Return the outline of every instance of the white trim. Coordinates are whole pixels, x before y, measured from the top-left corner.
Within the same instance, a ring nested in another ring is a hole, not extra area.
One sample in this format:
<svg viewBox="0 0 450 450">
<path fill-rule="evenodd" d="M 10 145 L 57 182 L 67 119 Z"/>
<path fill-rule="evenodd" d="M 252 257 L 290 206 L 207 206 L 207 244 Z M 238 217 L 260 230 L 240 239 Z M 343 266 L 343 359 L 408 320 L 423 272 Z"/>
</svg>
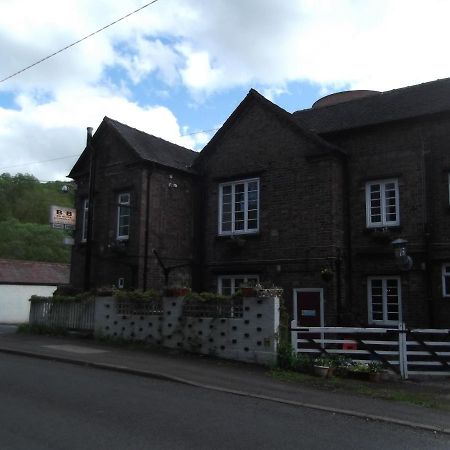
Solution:
<svg viewBox="0 0 450 450">
<path fill-rule="evenodd" d="M 320 327 L 324 327 L 324 288 L 293 288 L 293 306 L 294 320 L 297 325 L 298 323 L 297 298 L 297 293 L 306 292 L 320 292 Z"/>
<path fill-rule="evenodd" d="M 402 299 L 401 278 L 398 276 L 371 276 L 367 278 L 367 294 L 368 316 L 368 324 L 387 325 L 397 325 L 402 322 Z M 389 280 L 397 280 L 398 298 L 397 297 L 398 305 L 398 320 L 396 321 L 386 319 L 388 314 L 387 305 L 387 295 L 386 282 Z M 382 280 L 382 308 L 383 320 L 373 320 L 372 299 L 372 280 Z"/>
<path fill-rule="evenodd" d="M 450 263 L 443 263 L 442 266 L 441 270 L 442 284 L 442 296 L 446 298 L 449 298 L 450 296 L 450 292 L 448 293 L 446 293 L 445 287 L 446 285 L 445 280 L 446 276 L 450 278 Z M 445 269 L 447 266 L 449 269 L 447 272 Z"/>
<path fill-rule="evenodd" d="M 231 281 L 231 295 L 236 291 L 238 287 L 236 287 L 235 282 L 236 279 L 244 279 L 244 283 L 247 283 L 249 278 L 254 279 L 256 279 L 256 283 L 259 283 L 259 275 L 255 274 L 234 274 L 230 275 L 219 275 L 217 278 L 217 292 L 222 295 L 222 289 L 223 289 L 222 285 L 224 279 L 230 279 Z"/>
<path fill-rule="evenodd" d="M 369 228 L 374 228 L 394 226 L 400 225 L 400 205 L 399 188 L 398 179 L 387 179 L 385 180 L 379 180 L 367 182 L 365 186 L 366 210 L 366 226 Z M 395 207 L 396 221 L 388 221 L 386 216 L 386 185 L 389 183 L 394 183 L 395 189 Z M 377 222 L 372 222 L 370 186 L 379 185 L 380 187 L 380 209 L 381 221 Z"/>
<path fill-rule="evenodd" d="M 117 194 L 117 205 L 116 238 L 118 240 L 129 240 L 129 233 L 130 223 L 128 223 L 128 234 L 120 234 L 120 217 L 128 217 L 131 221 L 131 211 L 130 206 L 131 196 L 129 192 L 125 192 Z M 129 214 L 121 214 L 122 208 L 127 208 Z M 127 196 L 126 201 L 121 198 L 122 196 Z"/>
<path fill-rule="evenodd" d="M 249 179 L 245 179 L 221 183 L 219 185 L 218 217 L 218 235 L 250 234 L 259 233 L 260 201 L 260 182 L 259 178 L 251 178 Z M 239 184 L 244 184 L 244 230 L 235 230 L 235 187 Z M 256 228 L 248 229 L 248 184 L 256 181 L 257 185 L 257 209 Z M 223 187 L 231 186 L 231 230 L 223 231 L 222 228 L 223 200 Z"/>
</svg>

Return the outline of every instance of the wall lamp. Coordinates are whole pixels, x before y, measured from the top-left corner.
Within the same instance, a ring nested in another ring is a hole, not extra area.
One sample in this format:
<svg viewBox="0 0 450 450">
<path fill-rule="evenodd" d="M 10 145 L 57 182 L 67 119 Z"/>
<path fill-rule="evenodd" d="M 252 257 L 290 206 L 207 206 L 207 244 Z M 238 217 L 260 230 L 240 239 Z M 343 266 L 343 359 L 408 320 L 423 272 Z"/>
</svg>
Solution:
<svg viewBox="0 0 450 450">
<path fill-rule="evenodd" d="M 413 265 L 413 261 L 411 257 L 407 253 L 407 247 L 408 241 L 404 239 L 398 238 L 391 242 L 394 248 L 394 255 L 396 259 L 398 265 L 401 270 L 411 270 Z"/>
</svg>

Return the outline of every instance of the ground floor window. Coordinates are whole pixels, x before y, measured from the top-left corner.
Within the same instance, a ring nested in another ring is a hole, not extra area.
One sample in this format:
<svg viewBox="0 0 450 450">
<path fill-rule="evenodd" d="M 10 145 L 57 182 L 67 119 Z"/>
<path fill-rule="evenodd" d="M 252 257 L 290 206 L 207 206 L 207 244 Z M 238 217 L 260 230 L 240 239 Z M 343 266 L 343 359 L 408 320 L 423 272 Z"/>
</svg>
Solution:
<svg viewBox="0 0 450 450">
<path fill-rule="evenodd" d="M 442 265 L 442 293 L 444 297 L 450 297 L 450 263 L 446 263 Z"/>
<path fill-rule="evenodd" d="M 368 319 L 370 324 L 391 325 L 397 325 L 401 318 L 401 286 L 399 277 L 369 277 L 367 285 L 368 295 Z"/>
<path fill-rule="evenodd" d="M 224 295 L 232 295 L 243 285 L 256 285 L 259 281 L 259 275 L 225 275 L 218 277 L 218 293 Z"/>
</svg>

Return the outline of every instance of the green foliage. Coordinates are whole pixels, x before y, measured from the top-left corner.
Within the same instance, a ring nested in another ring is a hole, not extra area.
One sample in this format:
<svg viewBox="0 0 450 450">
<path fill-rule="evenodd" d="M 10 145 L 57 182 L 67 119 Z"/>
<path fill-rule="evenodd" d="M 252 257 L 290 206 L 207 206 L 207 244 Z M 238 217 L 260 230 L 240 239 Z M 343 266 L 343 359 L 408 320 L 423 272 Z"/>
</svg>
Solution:
<svg viewBox="0 0 450 450">
<path fill-rule="evenodd" d="M 44 335 L 57 336 L 63 336 L 68 334 L 67 329 L 60 327 L 53 327 L 45 325 L 33 324 L 20 324 L 17 329 L 17 333 L 21 333 L 26 334 L 24 333 Z"/>
<path fill-rule="evenodd" d="M 230 297 L 223 295 L 215 293 L 209 292 L 204 292 L 198 293 L 192 292 L 185 296 L 185 301 L 188 302 L 215 302 L 226 301 L 230 300 Z"/>
<path fill-rule="evenodd" d="M 70 262 L 70 247 L 63 244 L 63 239 L 65 235 L 65 231 L 53 229 L 48 225 L 44 225 L 33 223 L 21 223 L 17 219 L 11 218 L 4 221 L 0 221 L 0 235 L 2 238 L 0 241 L 0 257 L 10 259 L 18 259 L 38 261 L 57 262 Z"/>
<path fill-rule="evenodd" d="M 145 291 L 133 290 L 115 290 L 113 294 L 119 301 L 127 301 L 139 303 L 153 301 L 151 300 L 156 300 L 161 298 L 160 292 L 154 289 L 150 289 Z"/>
<path fill-rule="evenodd" d="M 95 296 L 89 292 L 81 292 L 77 294 L 71 295 L 67 295 L 57 294 L 57 290 L 53 295 L 54 296 L 46 297 L 34 295 L 28 300 L 31 302 L 44 302 L 61 303 L 68 302 L 66 303 L 75 302 L 80 302 L 92 300 Z"/>
<path fill-rule="evenodd" d="M 29 174 L 19 174 L 12 176 L 7 173 L 0 174 L 0 221 L 5 221 L 12 218 L 17 220 L 22 223 L 29 223 L 48 224 L 49 210 L 50 205 L 73 207 L 74 203 L 74 189 L 69 189 L 69 193 L 62 193 L 61 189 L 64 184 L 69 184 L 61 181 L 57 181 L 42 183 L 36 178 Z"/>
<path fill-rule="evenodd" d="M 73 207 L 74 203 L 74 189 L 70 189 L 67 194 L 62 193 L 61 189 L 64 184 L 71 184 L 60 181 L 42 183 L 36 178 L 29 174 L 18 174 L 13 176 L 4 172 L 0 177 L 0 234 L 2 238 L 0 242 L 0 258 L 55 262 L 70 262 L 70 247 L 63 245 L 62 241 L 66 233 L 61 230 L 51 229 L 48 223 L 49 219 L 49 209 L 50 205 Z"/>
</svg>

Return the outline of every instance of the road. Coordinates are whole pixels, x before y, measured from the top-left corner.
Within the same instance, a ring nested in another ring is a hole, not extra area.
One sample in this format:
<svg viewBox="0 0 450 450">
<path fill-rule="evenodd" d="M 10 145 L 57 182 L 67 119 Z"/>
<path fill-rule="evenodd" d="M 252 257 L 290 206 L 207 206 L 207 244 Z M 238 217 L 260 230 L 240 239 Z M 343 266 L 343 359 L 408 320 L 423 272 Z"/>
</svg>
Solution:
<svg viewBox="0 0 450 450">
<path fill-rule="evenodd" d="M 131 449 L 308 449 L 450 449 L 450 436 L 442 435 L 339 415 L 211 391 L 170 382 L 19 356 L 0 354 L 0 446 L 1 450 L 80 449 Z"/>
</svg>

